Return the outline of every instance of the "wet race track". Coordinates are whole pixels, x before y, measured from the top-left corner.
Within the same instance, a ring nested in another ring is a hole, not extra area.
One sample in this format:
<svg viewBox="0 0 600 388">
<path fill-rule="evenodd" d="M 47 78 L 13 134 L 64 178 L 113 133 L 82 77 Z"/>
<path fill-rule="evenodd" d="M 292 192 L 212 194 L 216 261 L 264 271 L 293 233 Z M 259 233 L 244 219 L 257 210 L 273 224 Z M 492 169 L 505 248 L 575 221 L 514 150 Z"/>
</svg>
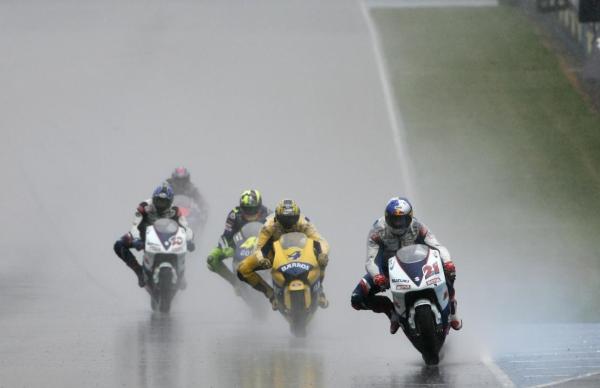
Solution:
<svg viewBox="0 0 600 388">
<path fill-rule="evenodd" d="M 3 267 L 0 277 L 0 387 L 366 387 L 597 386 L 600 361 L 597 291 L 600 251 L 593 243 L 600 226 L 598 132 L 598 121 L 568 83 L 526 19 L 515 10 L 478 1 L 474 7 L 373 9 L 353 1 L 164 2 L 160 1 L 31 1 L 0 3 L 0 98 L 2 102 L 0 160 L 5 183 L 1 202 Z M 226 283 L 206 269 L 205 258 L 222 231 L 227 212 L 237 203 L 239 192 L 250 187 L 260 188 L 270 208 L 281 198 L 293 196 L 333 247 L 324 285 L 331 307 L 317 312 L 306 339 L 293 338 L 282 317 L 270 311 L 254 315 Z M 426 223 L 454 256 L 458 269 L 457 291 L 465 328 L 448 336 L 439 367 L 427 367 L 401 333 L 391 337 L 386 316 L 351 309 L 349 295 L 364 272 L 365 236 L 389 197 L 402 194 L 412 197 L 417 217 Z M 128 230 L 134 209 L 176 165 L 185 165 L 210 204 L 208 225 L 200 234 L 197 251 L 187 257 L 188 289 L 177 295 L 170 315 L 151 313 L 148 295 L 136 286 L 134 276 L 112 252 L 113 241 Z"/>
</svg>

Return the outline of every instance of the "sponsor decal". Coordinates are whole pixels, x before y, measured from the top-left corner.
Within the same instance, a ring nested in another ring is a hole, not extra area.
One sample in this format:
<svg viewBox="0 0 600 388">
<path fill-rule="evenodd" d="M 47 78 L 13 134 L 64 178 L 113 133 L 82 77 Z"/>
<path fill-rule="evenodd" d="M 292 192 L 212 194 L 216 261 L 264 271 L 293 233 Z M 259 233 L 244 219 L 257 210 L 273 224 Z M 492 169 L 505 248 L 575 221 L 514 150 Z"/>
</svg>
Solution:
<svg viewBox="0 0 600 388">
<path fill-rule="evenodd" d="M 281 271 L 284 272 L 290 269 L 295 268 L 299 268 L 307 271 L 310 270 L 310 265 L 303 263 L 294 262 L 285 265 L 280 268 Z"/>
<path fill-rule="evenodd" d="M 418 276 L 414 278 L 415 282 L 420 282 L 421 278 L 420 280 L 420 276 L 419 278 Z"/>
<path fill-rule="evenodd" d="M 288 254 L 288 259 L 292 260 L 296 260 L 300 258 L 301 254 L 301 252 L 300 251 L 296 251 L 289 255 Z"/>
<path fill-rule="evenodd" d="M 392 278 L 392 282 L 395 283 L 409 283 L 409 280 L 405 279 L 396 279 Z"/>
<path fill-rule="evenodd" d="M 424 278 L 427 279 L 434 275 L 435 274 L 439 274 L 440 272 L 438 263 L 437 262 L 432 265 L 434 266 L 429 265 L 425 265 L 422 270 L 424 275 Z"/>
<path fill-rule="evenodd" d="M 411 285 L 409 284 L 399 284 L 397 285 L 396 286 L 396 290 L 410 289 L 411 287 Z"/>
<path fill-rule="evenodd" d="M 183 239 L 179 236 L 174 236 L 170 238 L 169 241 L 172 245 L 173 246 L 175 246 L 182 245 L 183 241 Z"/>
<path fill-rule="evenodd" d="M 426 285 L 436 284 L 441 283 L 441 279 L 438 277 L 434 277 L 434 278 L 427 280 Z"/>
</svg>

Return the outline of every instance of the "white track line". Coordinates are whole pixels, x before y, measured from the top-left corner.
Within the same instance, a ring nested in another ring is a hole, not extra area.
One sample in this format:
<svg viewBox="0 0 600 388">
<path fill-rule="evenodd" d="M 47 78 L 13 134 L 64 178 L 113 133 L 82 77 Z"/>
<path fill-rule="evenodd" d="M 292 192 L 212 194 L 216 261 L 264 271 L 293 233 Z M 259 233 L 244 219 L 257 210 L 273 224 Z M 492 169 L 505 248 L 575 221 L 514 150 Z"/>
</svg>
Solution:
<svg viewBox="0 0 600 388">
<path fill-rule="evenodd" d="M 600 372 L 592 372 L 594 373 L 589 373 L 570 378 L 564 379 L 557 381 L 534 386 L 530 388 L 539 388 L 555 386 L 561 384 L 568 382 L 579 380 L 598 375 L 600 375 Z"/>
<path fill-rule="evenodd" d="M 414 201 L 418 196 L 414 181 L 411 176 L 412 166 L 411 158 L 406 145 L 406 131 L 401 113 L 400 113 L 396 99 L 389 82 L 389 73 L 382 54 L 382 50 L 379 35 L 369 12 L 369 7 L 365 1 L 360 1 L 360 5 L 369 30 L 383 93 L 386 104 L 388 114 L 397 157 L 400 167 L 402 190 L 399 194 L 406 196 Z"/>
<path fill-rule="evenodd" d="M 505 372 L 494 362 L 490 356 L 484 356 L 482 359 L 483 364 L 485 365 L 496 378 L 499 383 L 500 383 L 502 387 L 515 387 L 515 385 Z"/>
<path fill-rule="evenodd" d="M 368 6 L 371 7 L 396 8 L 411 8 L 434 7 L 471 7 L 494 6 L 498 6 L 498 0 L 452 0 L 454 1 L 446 0 L 366 0 Z"/>
</svg>

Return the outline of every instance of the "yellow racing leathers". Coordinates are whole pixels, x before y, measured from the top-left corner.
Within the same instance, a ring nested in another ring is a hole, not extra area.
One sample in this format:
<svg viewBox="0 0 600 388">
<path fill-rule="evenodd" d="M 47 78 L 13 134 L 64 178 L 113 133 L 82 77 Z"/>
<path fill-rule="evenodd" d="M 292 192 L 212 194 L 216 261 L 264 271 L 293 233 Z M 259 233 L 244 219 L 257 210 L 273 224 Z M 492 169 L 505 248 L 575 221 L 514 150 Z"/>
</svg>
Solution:
<svg viewBox="0 0 600 388">
<path fill-rule="evenodd" d="M 321 236 L 314 225 L 306 218 L 301 213 L 298 222 L 288 229 L 284 229 L 282 225 L 275 220 L 275 215 L 271 215 L 267 218 L 258 238 L 257 248 L 254 254 L 250 255 L 239 264 L 237 271 L 238 276 L 241 280 L 246 282 L 259 291 L 263 292 L 267 298 L 273 300 L 273 290 L 255 271 L 271 268 L 273 257 L 273 250 L 272 245 L 276 241 L 285 233 L 298 232 L 303 233 L 315 241 L 319 265 L 321 269 L 321 284 L 325 274 L 325 269 L 328 263 L 329 245 L 325 239 Z M 327 302 L 323 295 L 324 302 L 320 303 L 326 307 Z"/>
</svg>

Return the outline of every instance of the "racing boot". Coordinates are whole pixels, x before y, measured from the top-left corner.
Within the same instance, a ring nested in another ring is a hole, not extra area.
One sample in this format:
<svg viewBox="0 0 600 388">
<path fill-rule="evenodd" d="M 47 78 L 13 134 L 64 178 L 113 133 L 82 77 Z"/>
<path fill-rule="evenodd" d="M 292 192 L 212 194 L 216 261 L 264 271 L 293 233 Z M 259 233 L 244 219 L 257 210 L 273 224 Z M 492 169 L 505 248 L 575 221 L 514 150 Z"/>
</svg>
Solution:
<svg viewBox="0 0 600 388">
<path fill-rule="evenodd" d="M 128 260 L 127 264 L 133 271 L 136 275 L 138 279 L 138 286 L 141 288 L 145 287 L 146 283 L 145 280 L 142 266 L 137 262 L 138 261 L 134 259 L 129 261 Z"/>
<path fill-rule="evenodd" d="M 131 267 L 132 269 L 135 273 L 138 279 L 138 285 L 140 288 L 144 288 L 146 284 L 142 267 L 136 262 L 137 266 L 134 268 L 135 267 Z"/>
<path fill-rule="evenodd" d="M 393 336 L 398 330 L 400 326 L 400 322 L 399 317 L 396 312 L 392 310 L 389 317 L 390 319 L 390 332 Z"/>
<path fill-rule="evenodd" d="M 328 299 L 327 298 L 323 290 L 322 289 L 318 297 L 318 303 L 319 307 L 323 308 L 323 309 L 328 307 L 329 305 Z"/>
<path fill-rule="evenodd" d="M 462 319 L 459 318 L 456 311 L 457 309 L 457 303 L 456 299 L 452 299 L 450 302 L 450 309 L 449 322 L 452 329 L 459 331 L 462 327 Z"/>
<path fill-rule="evenodd" d="M 388 297 L 380 295 L 376 295 L 368 297 L 368 306 L 373 312 L 378 313 L 384 313 L 390 320 L 390 333 L 395 334 L 398 330 L 400 326 L 399 318 L 395 312 L 393 303 L 391 301 Z"/>
<path fill-rule="evenodd" d="M 131 253 L 129 249 L 131 242 L 125 237 L 117 241 L 114 246 L 114 250 L 118 257 L 130 268 L 131 268 L 136 275 L 138 279 L 138 283 L 139 287 L 145 287 L 145 281 L 142 266 L 138 262 L 135 256 Z"/>
</svg>

